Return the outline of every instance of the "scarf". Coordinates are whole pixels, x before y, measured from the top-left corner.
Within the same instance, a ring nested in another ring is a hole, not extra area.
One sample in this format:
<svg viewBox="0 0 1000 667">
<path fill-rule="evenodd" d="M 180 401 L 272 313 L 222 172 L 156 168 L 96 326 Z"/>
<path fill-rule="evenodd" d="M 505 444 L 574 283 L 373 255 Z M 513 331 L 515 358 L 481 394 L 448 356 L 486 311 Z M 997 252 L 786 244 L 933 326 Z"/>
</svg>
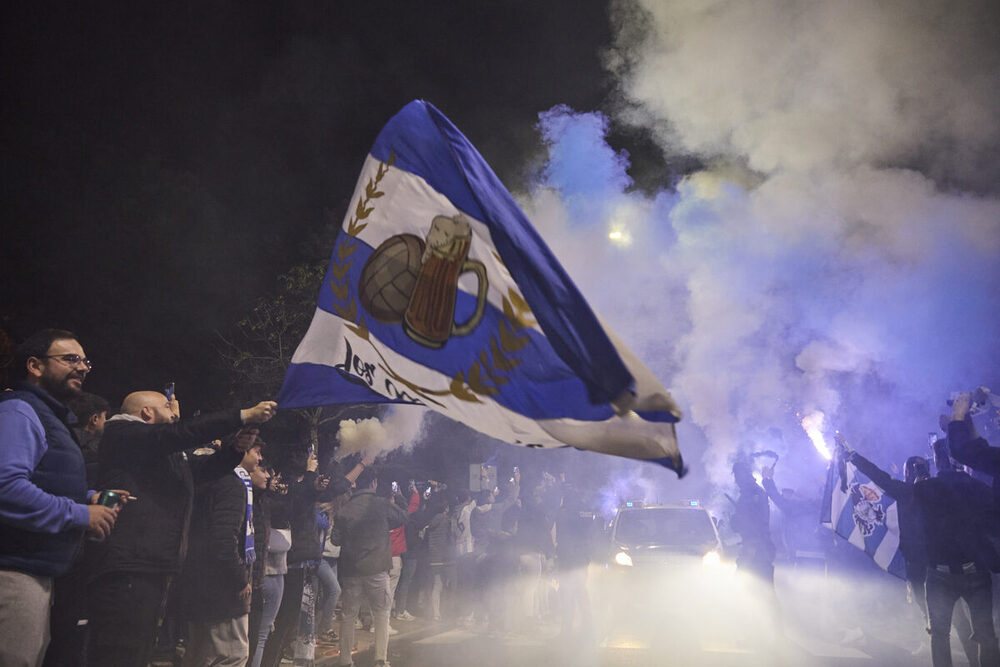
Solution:
<svg viewBox="0 0 1000 667">
<path fill-rule="evenodd" d="M 249 566 L 253 564 L 255 560 L 253 517 L 253 490 L 250 474 L 243 468 L 239 466 L 233 470 L 241 480 L 246 488 L 247 496 L 247 504 L 245 516 L 246 525 L 245 544 L 245 565 Z"/>
</svg>

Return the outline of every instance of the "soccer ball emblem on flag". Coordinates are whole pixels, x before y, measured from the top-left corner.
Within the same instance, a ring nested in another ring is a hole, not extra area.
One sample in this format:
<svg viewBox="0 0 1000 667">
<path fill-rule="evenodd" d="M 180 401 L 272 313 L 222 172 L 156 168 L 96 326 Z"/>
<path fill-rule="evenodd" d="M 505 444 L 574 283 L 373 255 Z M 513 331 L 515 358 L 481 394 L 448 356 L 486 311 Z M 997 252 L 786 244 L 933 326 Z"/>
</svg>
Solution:
<svg viewBox="0 0 1000 667">
<path fill-rule="evenodd" d="M 467 335 L 480 323 L 484 311 L 489 282 L 483 262 L 467 259 L 472 238 L 471 225 L 460 215 L 451 218 L 439 214 L 432 221 L 426 244 L 413 234 L 401 234 L 388 238 L 375 252 L 363 268 L 359 286 L 373 287 L 375 294 L 360 292 L 362 304 L 376 320 L 386 323 L 401 322 L 410 338 L 426 347 L 440 348 L 454 335 Z M 475 313 L 466 321 L 458 325 L 453 321 L 460 274 L 470 271 L 477 276 L 479 285 Z"/>
</svg>

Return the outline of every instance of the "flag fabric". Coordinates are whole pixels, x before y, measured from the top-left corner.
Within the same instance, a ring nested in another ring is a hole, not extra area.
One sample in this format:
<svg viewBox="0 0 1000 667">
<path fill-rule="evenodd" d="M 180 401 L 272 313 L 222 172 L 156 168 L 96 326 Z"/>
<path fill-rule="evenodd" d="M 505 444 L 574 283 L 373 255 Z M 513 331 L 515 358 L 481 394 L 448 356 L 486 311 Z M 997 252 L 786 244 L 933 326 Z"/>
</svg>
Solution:
<svg viewBox="0 0 1000 667">
<path fill-rule="evenodd" d="M 569 446 L 639 459 L 653 460 L 682 474 L 684 469 L 673 426 L 682 415 L 667 390 L 591 309 L 560 264 L 486 162 L 468 140 L 440 111 L 426 101 L 413 101 L 405 107 L 382 129 L 365 161 L 347 213 L 338 234 L 312 323 L 293 357 L 277 401 L 282 408 L 373 402 L 422 405 L 505 442 L 533 447 Z"/>
<path fill-rule="evenodd" d="M 831 459 L 825 488 L 822 509 L 821 523 L 854 546 L 865 552 L 880 568 L 897 577 L 905 579 L 905 562 L 899 547 L 898 503 L 839 453 Z"/>
</svg>

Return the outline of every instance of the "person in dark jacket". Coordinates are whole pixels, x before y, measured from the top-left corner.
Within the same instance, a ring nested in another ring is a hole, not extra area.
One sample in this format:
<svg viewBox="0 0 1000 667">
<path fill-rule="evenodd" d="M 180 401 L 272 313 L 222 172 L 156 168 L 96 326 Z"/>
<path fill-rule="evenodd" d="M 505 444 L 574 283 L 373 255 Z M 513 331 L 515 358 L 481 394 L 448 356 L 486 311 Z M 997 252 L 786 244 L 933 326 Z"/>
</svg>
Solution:
<svg viewBox="0 0 1000 667">
<path fill-rule="evenodd" d="M 925 543 L 922 525 L 918 516 L 914 498 L 915 482 L 930 478 L 930 463 L 922 456 L 911 456 L 904 462 L 904 481 L 895 479 L 866 458 L 849 447 L 843 439 L 838 439 L 838 446 L 842 447 L 846 454 L 845 458 L 887 494 L 896 500 L 899 525 L 899 549 L 905 560 L 908 589 L 913 600 L 921 609 L 926 618 L 926 604 L 924 600 L 924 585 L 927 564 Z"/>
<path fill-rule="evenodd" d="M 574 620 L 580 616 L 579 636 L 586 641 L 592 632 L 589 596 L 587 588 L 588 567 L 590 563 L 595 542 L 600 530 L 599 523 L 593 513 L 584 512 L 580 497 L 575 493 L 569 491 L 565 495 L 555 523 L 556 537 L 556 555 L 559 583 L 559 601 L 562 638 L 573 637 Z"/>
<path fill-rule="evenodd" d="M 271 533 L 271 502 L 269 497 L 272 473 L 262 458 L 260 462 L 250 473 L 253 490 L 253 506 L 252 510 L 255 557 L 251 572 L 251 606 L 248 619 L 249 659 L 253 659 L 257 645 L 264 608 L 264 582 L 268 562 Z"/>
<path fill-rule="evenodd" d="M 411 480 L 408 490 L 409 499 L 407 505 L 407 509 L 409 516 L 405 525 L 400 529 L 394 529 L 391 534 L 391 542 L 393 535 L 398 535 L 399 531 L 403 531 L 403 537 L 400 541 L 405 547 L 400 556 L 401 560 L 401 570 L 398 582 L 398 586 L 393 596 L 394 607 L 392 617 L 404 621 L 412 621 L 416 619 L 408 610 L 409 594 L 417 565 L 417 552 L 422 545 L 418 533 L 422 526 L 414 526 L 413 518 L 420 507 L 420 496 Z M 393 542 L 393 552 L 396 553 L 398 542 Z M 398 494 L 394 494 L 393 500 L 399 504 Z"/>
<path fill-rule="evenodd" d="M 282 500 L 287 506 L 291 535 L 291 545 L 286 558 L 287 572 L 284 579 L 282 600 L 274 622 L 274 629 L 267 639 L 261 662 L 266 667 L 275 667 L 279 664 L 283 651 L 299 634 L 303 610 L 302 600 L 307 586 L 314 593 L 316 589 L 316 570 L 322 557 L 323 543 L 317 525 L 316 505 L 323 495 L 331 497 L 348 492 L 355 479 L 372 463 L 372 458 L 364 458 L 346 475 L 317 475 L 318 461 L 314 451 L 308 454 L 304 463 L 301 458 L 289 462 L 282 474 L 284 479 L 289 480 L 287 497 Z"/>
<path fill-rule="evenodd" d="M 53 603 L 51 613 L 51 630 L 52 640 L 46 653 L 43 667 L 69 667 L 82 664 L 86 639 L 86 623 L 79 622 L 87 618 L 86 607 L 86 569 L 82 560 L 78 559 L 69 572 L 55 579 L 53 587 Z M 72 428 L 79 442 L 86 469 L 87 488 L 97 488 L 98 448 L 109 409 L 109 404 L 104 398 L 87 392 L 82 392 L 67 401 L 67 405 L 77 418 L 77 425 Z"/>
<path fill-rule="evenodd" d="M 67 404 L 76 416 L 78 421 L 73 430 L 77 437 L 82 451 L 86 467 L 88 488 L 96 488 L 97 484 L 99 443 L 102 436 L 110 406 L 105 398 L 90 393 L 82 392 L 79 396 L 70 399 Z"/>
<path fill-rule="evenodd" d="M 952 402 L 953 411 L 951 421 L 947 424 L 948 440 L 952 456 L 959 462 L 979 472 L 993 477 L 993 500 L 996 511 L 1000 512 L 1000 447 L 990 446 L 986 440 L 977 433 L 969 414 L 972 396 L 970 392 L 961 392 Z"/>
<path fill-rule="evenodd" d="M 899 549 L 904 558 L 908 599 L 919 607 L 926 627 L 930 627 L 926 597 L 927 557 L 923 527 L 915 501 L 916 483 L 930 478 L 930 468 L 927 460 L 920 456 L 911 456 L 904 462 L 904 481 L 899 481 L 850 448 L 843 439 L 838 437 L 838 445 L 846 450 L 846 459 L 897 502 L 897 517 L 899 525 Z M 971 665 L 977 664 L 978 649 L 972 640 L 972 626 L 966 606 L 953 616 L 952 623 Z"/>
<path fill-rule="evenodd" d="M 179 585 L 189 624 L 188 644 L 184 657 L 184 667 L 235 666 L 246 664 L 249 653 L 249 634 L 248 619 L 252 587 L 249 574 L 257 556 L 253 516 L 253 488 L 252 473 L 257 472 L 260 462 L 260 446 L 254 443 L 246 452 L 241 463 L 231 473 L 202 486 L 197 490 L 190 532 L 190 546 Z M 252 442 L 257 432 L 254 428 L 246 438 Z"/>
<path fill-rule="evenodd" d="M 428 503 L 431 518 L 427 525 L 425 535 L 427 541 L 428 561 L 432 583 L 430 601 L 432 620 L 436 622 L 441 621 L 441 596 L 445 587 L 453 588 L 456 532 L 451 508 L 443 494 L 438 493 L 431 496 Z"/>
<path fill-rule="evenodd" d="M 375 665 L 385 666 L 387 662 L 389 615 L 391 601 L 389 574 L 392 564 L 390 531 L 404 524 L 407 518 L 407 512 L 388 499 L 376 496 L 377 472 L 367 468 L 357 479 L 355 492 L 336 515 L 330 541 L 340 546 L 339 571 L 342 587 L 341 647 L 347 648 L 340 652 L 340 665 L 350 665 L 355 627 L 362 596 L 369 602 L 374 620 L 375 644 Z"/>
<path fill-rule="evenodd" d="M 732 471 L 740 492 L 731 519 L 732 528 L 740 535 L 742 540 L 737 565 L 740 570 L 756 576 L 773 588 L 775 548 L 770 533 L 770 513 L 768 497 L 764 489 L 753 479 L 751 466 L 748 460 L 741 458 L 733 466 Z"/>
<path fill-rule="evenodd" d="M 108 420 L 101 443 L 99 480 L 113 488 L 129 488 L 138 499 L 123 508 L 119 531 L 103 542 L 92 543 L 87 558 L 90 566 L 88 664 L 94 666 L 147 667 L 155 638 L 155 631 L 171 578 L 178 574 L 185 557 L 195 486 L 230 474 L 243 457 L 236 441 L 210 456 L 195 456 L 185 451 L 237 431 L 245 423 L 264 423 L 274 415 L 277 405 L 267 400 L 249 409 L 224 411 L 180 421 L 176 397 L 171 401 L 159 392 L 136 392 L 125 397 L 121 413 Z"/>
<path fill-rule="evenodd" d="M 934 444 L 936 459 L 941 460 L 938 476 L 917 482 L 914 489 L 914 497 L 924 531 L 928 566 L 926 584 L 926 595 L 930 627 L 932 662 L 935 667 L 951 666 L 950 631 L 955 602 L 961 597 L 968 604 L 973 628 L 973 639 L 979 646 L 979 662 L 983 667 L 1000 665 L 1000 656 L 992 616 L 991 569 L 996 568 L 998 556 L 986 536 L 996 523 L 989 487 L 964 473 L 952 470 L 943 462 L 949 455 L 944 440 Z"/>
<path fill-rule="evenodd" d="M 35 333 L 18 347 L 14 365 L 24 374 L 14 391 L 0 392 L 0 571 L 0 665 L 39 665 L 49 641 L 49 617 L 53 578 L 69 571 L 86 529 L 98 537 L 106 537 L 114 524 L 117 510 L 89 503 L 95 496 L 86 483 L 84 460 L 72 429 L 77 419 L 64 403 L 80 392 L 91 365 L 74 333 L 51 329 Z"/>
</svg>

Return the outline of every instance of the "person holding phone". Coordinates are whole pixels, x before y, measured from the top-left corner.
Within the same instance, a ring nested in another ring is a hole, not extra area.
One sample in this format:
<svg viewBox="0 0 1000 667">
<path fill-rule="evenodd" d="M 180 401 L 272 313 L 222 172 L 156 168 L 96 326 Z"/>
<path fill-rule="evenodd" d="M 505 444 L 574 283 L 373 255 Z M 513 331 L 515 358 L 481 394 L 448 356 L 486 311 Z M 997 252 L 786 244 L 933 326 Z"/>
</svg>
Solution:
<svg viewBox="0 0 1000 667">
<path fill-rule="evenodd" d="M 138 390 L 125 397 L 120 412 L 107 421 L 99 455 L 99 483 L 109 488 L 127 488 L 140 498 L 121 510 L 117 531 L 103 542 L 91 544 L 87 555 L 90 572 L 89 597 L 90 611 L 87 659 L 90 666 L 146 667 L 149 662 L 169 581 L 179 573 L 187 551 L 189 530 L 196 486 L 230 475 L 244 457 L 247 439 L 230 439 L 218 452 L 207 455 L 194 454 L 205 443 L 235 433 L 243 426 L 268 422 L 277 411 L 277 404 L 266 400 L 244 410 L 233 409 L 182 420 L 176 394 L 171 401 L 163 392 Z"/>
<path fill-rule="evenodd" d="M 392 566 L 390 531 L 403 525 L 407 517 L 406 512 L 394 503 L 375 494 L 378 482 L 376 471 L 367 468 L 357 479 L 356 488 L 350 499 L 335 517 L 331 542 L 340 546 L 339 573 L 343 588 L 342 595 L 341 647 L 353 647 L 354 631 L 362 597 L 366 598 L 372 610 L 375 639 L 375 666 L 387 664 L 389 618 L 391 597 L 389 587 L 389 572 Z M 351 652 L 347 650 L 340 652 L 340 665 L 352 665 Z"/>
</svg>

